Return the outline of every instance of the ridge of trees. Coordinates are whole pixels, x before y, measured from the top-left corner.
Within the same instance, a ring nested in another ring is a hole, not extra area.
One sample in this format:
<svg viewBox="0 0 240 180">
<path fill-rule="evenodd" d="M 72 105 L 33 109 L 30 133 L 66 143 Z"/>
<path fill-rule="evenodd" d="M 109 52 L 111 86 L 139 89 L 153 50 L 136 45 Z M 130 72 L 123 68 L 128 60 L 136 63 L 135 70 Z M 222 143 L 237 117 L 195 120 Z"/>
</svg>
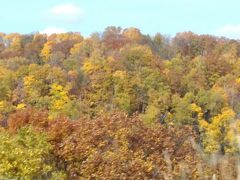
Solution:
<svg viewBox="0 0 240 180">
<path fill-rule="evenodd" d="M 198 35 L 191 32 L 178 33 L 175 37 L 171 38 L 158 33 L 152 37 L 141 33 L 140 29 L 132 28 L 109 27 L 102 33 L 95 33 L 86 39 L 79 33 L 69 33 L 46 35 L 37 33 L 25 35 L 16 33 L 12 34 L 0 33 L 0 119 L 2 128 L 0 132 L 1 145 L 0 152 L 0 175 L 6 178 L 48 178 L 57 179 L 102 178 L 113 179 L 118 177 L 142 179 L 146 178 L 159 179 L 173 179 L 181 177 L 191 177 L 195 178 L 216 176 L 223 179 L 225 172 L 220 164 L 235 166 L 239 152 L 240 110 L 240 41 L 206 35 Z M 206 160 L 213 154 L 222 155 L 214 166 Z M 231 177 L 236 179 L 237 173 L 233 167 Z M 6 152 L 7 148 L 14 149 L 13 153 Z M 23 144 L 30 144 L 26 148 Z M 28 157 L 29 153 L 33 155 Z"/>
</svg>

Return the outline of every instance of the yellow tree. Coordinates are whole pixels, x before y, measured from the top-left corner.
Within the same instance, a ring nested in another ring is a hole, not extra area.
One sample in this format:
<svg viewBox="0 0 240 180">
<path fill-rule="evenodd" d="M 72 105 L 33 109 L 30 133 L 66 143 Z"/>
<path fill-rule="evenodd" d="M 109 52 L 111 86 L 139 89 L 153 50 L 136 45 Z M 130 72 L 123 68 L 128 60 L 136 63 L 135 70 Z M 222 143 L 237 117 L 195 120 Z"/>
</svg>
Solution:
<svg viewBox="0 0 240 180">
<path fill-rule="evenodd" d="M 94 49 L 94 47 L 93 42 L 89 39 L 87 39 L 83 41 L 74 45 L 70 50 L 70 53 L 73 57 L 74 56 L 85 58 L 89 58 L 92 53 Z"/>
<path fill-rule="evenodd" d="M 93 54 L 90 58 L 85 60 L 83 65 L 82 70 L 85 74 L 89 83 L 85 90 L 86 90 L 84 95 L 85 104 L 90 108 L 88 113 L 91 117 L 107 109 L 111 109 L 112 104 L 113 88 L 112 83 L 113 85 L 112 76 L 112 70 L 109 64 L 110 59 L 104 59 L 100 53 L 96 51 Z"/>
<path fill-rule="evenodd" d="M 2 56 L 5 58 L 20 56 L 21 56 L 23 52 L 23 48 L 22 37 L 20 34 L 16 33 L 12 33 L 12 34 L 7 35 L 4 37 L 5 43 L 6 41 L 7 46 L 2 52 Z"/>
<path fill-rule="evenodd" d="M 52 51 L 53 42 L 51 41 L 49 41 L 45 43 L 43 49 L 41 51 L 40 56 L 44 62 L 48 62 L 50 58 Z"/>
<path fill-rule="evenodd" d="M 56 118 L 60 115 L 66 116 L 72 119 L 75 119 L 79 117 L 79 108 L 78 110 L 79 105 L 77 101 L 75 100 L 73 96 L 70 96 L 69 91 L 70 87 L 68 85 L 65 87 L 59 84 L 55 83 L 54 82 L 51 86 L 50 95 L 49 115 L 49 118 L 50 120 Z"/>
<path fill-rule="evenodd" d="M 50 119 L 57 117 L 58 114 L 64 111 L 64 107 L 70 100 L 68 96 L 68 89 L 58 84 L 55 83 L 51 85 L 50 95 L 51 95 L 50 112 Z"/>
<path fill-rule="evenodd" d="M 237 133 L 238 135 L 240 129 L 239 126 L 239 122 L 235 120 L 235 113 L 231 108 L 227 107 L 226 107 L 222 109 L 221 113 L 214 117 L 208 122 L 204 120 L 203 119 L 199 121 L 199 124 L 203 134 L 203 145 L 205 149 L 206 152 L 211 153 L 221 152 L 222 153 L 233 153 L 238 151 L 237 140 Z"/>
<path fill-rule="evenodd" d="M 125 29 L 123 32 L 123 35 L 133 42 L 140 42 L 141 39 L 143 39 L 143 37 L 139 29 L 135 28 L 127 28 L 129 29 Z"/>
<path fill-rule="evenodd" d="M 131 98 L 130 94 L 131 84 L 129 75 L 126 71 L 118 70 L 113 73 L 114 90 L 114 94 L 113 101 L 115 108 L 118 108 L 122 110 L 125 110 L 126 112 L 130 112 L 131 108 Z"/>
</svg>

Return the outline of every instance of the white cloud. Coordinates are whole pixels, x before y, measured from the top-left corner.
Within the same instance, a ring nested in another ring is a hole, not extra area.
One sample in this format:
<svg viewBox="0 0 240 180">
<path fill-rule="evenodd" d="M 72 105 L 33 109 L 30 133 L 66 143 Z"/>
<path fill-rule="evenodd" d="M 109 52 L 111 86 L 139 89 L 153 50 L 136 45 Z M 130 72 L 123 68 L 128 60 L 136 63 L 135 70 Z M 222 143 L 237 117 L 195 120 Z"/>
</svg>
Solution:
<svg viewBox="0 0 240 180">
<path fill-rule="evenodd" d="M 62 15 L 71 16 L 82 15 L 83 13 L 82 9 L 79 7 L 75 5 L 71 4 L 62 4 L 64 5 L 59 5 L 54 7 L 49 10 L 50 14 L 55 15 Z"/>
<path fill-rule="evenodd" d="M 72 23 L 78 22 L 83 17 L 84 13 L 81 7 L 80 7 L 76 5 L 72 4 L 68 3 L 70 4 L 64 4 L 58 5 L 54 7 L 47 11 L 47 18 L 49 18 L 55 21 L 65 22 Z"/>
<path fill-rule="evenodd" d="M 232 25 L 234 24 L 228 24 L 230 25 L 226 25 L 217 30 L 216 35 L 221 36 L 225 36 L 229 38 L 233 38 L 238 39 L 240 38 L 240 24 Z"/>
<path fill-rule="evenodd" d="M 58 34 L 67 32 L 65 29 L 61 28 L 51 27 L 49 27 L 40 32 L 41 34 L 45 34 L 50 35 L 55 33 Z"/>
</svg>

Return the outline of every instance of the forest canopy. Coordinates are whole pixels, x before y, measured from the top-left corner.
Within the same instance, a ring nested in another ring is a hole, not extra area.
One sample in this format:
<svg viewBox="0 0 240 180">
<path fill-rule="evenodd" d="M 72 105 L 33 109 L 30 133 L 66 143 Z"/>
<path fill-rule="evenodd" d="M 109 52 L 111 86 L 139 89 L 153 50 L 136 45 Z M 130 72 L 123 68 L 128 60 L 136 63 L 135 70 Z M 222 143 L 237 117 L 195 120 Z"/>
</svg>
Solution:
<svg viewBox="0 0 240 180">
<path fill-rule="evenodd" d="M 239 177 L 237 173 L 238 156 L 240 151 L 239 141 L 240 125 L 240 41 L 208 35 L 200 35 L 189 32 L 178 33 L 175 37 L 169 37 L 158 33 L 153 36 L 142 34 L 138 28 L 123 28 L 111 26 L 106 28 L 103 33 L 94 33 L 89 37 L 84 37 L 79 33 L 73 32 L 47 35 L 38 33 L 28 34 L 22 34 L 14 33 L 10 34 L 0 33 L 0 120 L 1 124 L 0 137 L 0 177 L 12 179 L 125 179 L 170 179 L 187 178 L 196 179 L 217 177 L 223 180 L 227 172 L 230 179 Z"/>
</svg>

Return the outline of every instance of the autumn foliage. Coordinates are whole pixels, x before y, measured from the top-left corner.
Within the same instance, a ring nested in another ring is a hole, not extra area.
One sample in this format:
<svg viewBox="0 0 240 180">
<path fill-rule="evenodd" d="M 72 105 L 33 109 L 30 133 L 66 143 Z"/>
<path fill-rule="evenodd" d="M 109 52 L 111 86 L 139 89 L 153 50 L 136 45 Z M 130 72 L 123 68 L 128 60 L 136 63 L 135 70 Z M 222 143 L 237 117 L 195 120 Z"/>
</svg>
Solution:
<svg viewBox="0 0 240 180">
<path fill-rule="evenodd" d="M 225 179 L 227 173 L 230 180 L 240 178 L 238 172 L 240 147 L 239 143 L 240 125 L 239 121 L 240 107 L 240 41 L 206 35 L 198 35 L 191 32 L 178 33 L 175 37 L 169 37 L 158 33 L 153 36 L 142 34 L 140 30 L 136 28 L 107 27 L 103 33 L 95 33 L 88 37 L 84 37 L 77 32 L 47 35 L 37 33 L 26 35 L 16 33 L 8 34 L 0 33 L 0 143 L 0 178 L 31 179 L 162 179 Z"/>
<path fill-rule="evenodd" d="M 195 172 L 196 165 L 200 159 L 192 145 L 195 135 L 191 128 L 187 126 L 180 129 L 172 127 L 167 127 L 160 124 L 153 128 L 143 123 L 136 115 L 129 117 L 124 113 L 116 113 L 95 118 L 91 120 L 87 119 L 80 119 L 75 121 L 71 121 L 66 119 L 57 119 L 51 122 L 46 122 L 47 116 L 42 113 L 38 113 L 33 110 L 19 112 L 10 117 L 9 131 L 16 131 L 24 127 L 31 126 L 36 129 L 40 129 L 49 135 L 49 142 L 53 147 L 53 153 L 57 160 L 58 166 L 67 172 L 69 178 L 73 179 L 84 178 L 103 178 L 112 179 L 120 177 L 123 178 L 154 178 L 158 179 L 170 175 L 175 178 L 180 177 L 182 173 L 189 177 L 193 175 L 197 176 Z M 14 127 L 12 124 L 12 119 L 16 119 Z M 38 119 L 39 124 L 36 121 L 36 116 Z M 42 115 L 37 117 L 37 114 Z"/>
</svg>

